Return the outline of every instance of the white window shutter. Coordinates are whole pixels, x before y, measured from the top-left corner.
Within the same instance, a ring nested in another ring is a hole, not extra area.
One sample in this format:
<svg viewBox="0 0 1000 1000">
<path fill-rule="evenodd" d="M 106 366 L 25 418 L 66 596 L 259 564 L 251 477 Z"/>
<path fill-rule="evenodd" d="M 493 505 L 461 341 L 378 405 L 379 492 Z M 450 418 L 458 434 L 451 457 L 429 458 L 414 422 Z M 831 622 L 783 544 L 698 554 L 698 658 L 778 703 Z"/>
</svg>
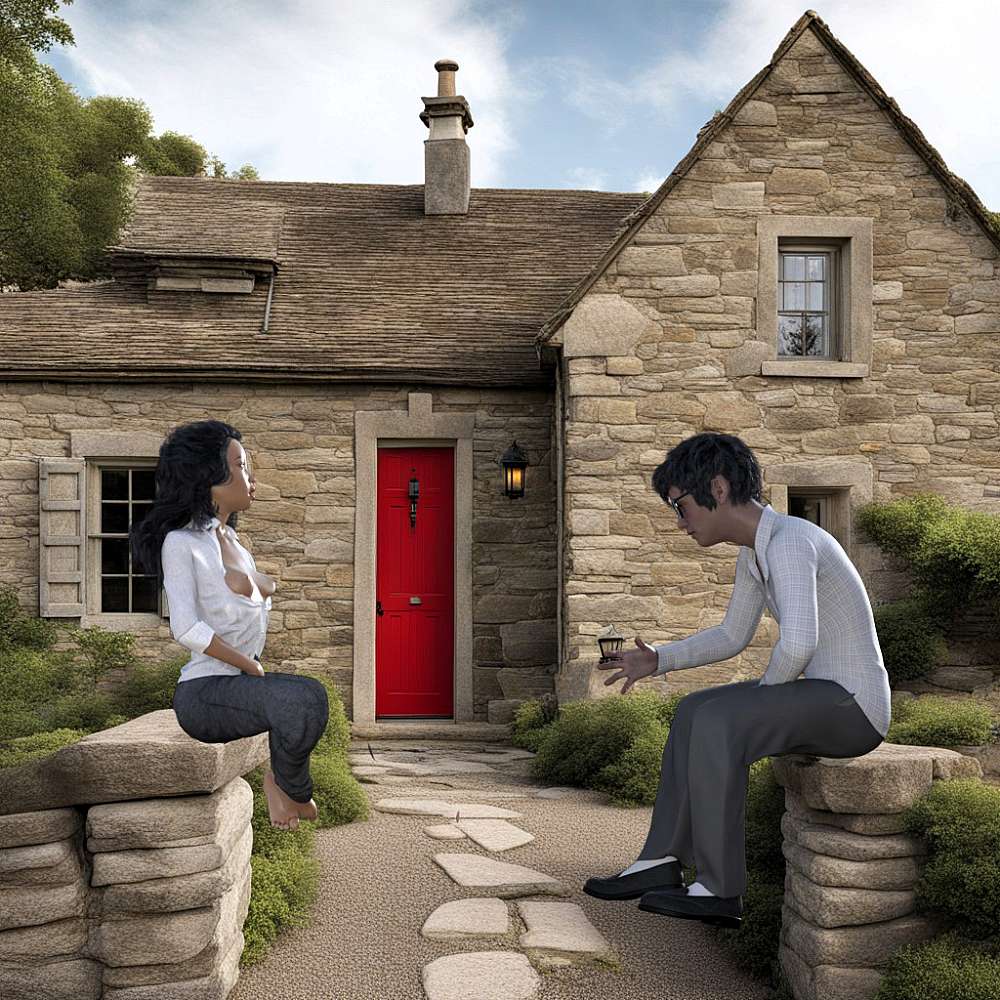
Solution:
<svg viewBox="0 0 1000 1000">
<path fill-rule="evenodd" d="M 86 463 L 85 459 L 41 459 L 39 463 L 39 552 L 40 562 L 39 595 L 40 617 L 80 617 L 85 614 L 86 546 Z"/>
</svg>

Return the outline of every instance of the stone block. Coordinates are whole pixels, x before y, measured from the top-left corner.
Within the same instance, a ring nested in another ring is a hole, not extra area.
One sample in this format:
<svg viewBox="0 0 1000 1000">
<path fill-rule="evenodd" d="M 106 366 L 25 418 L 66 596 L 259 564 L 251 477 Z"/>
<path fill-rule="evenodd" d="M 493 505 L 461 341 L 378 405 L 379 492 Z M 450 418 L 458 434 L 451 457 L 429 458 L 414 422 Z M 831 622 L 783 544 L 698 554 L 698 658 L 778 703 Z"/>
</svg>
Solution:
<svg viewBox="0 0 1000 1000">
<path fill-rule="evenodd" d="M 940 922 L 927 917 L 911 915 L 879 923 L 853 927 L 821 928 L 811 924 L 785 905 L 782 911 L 782 939 L 804 962 L 813 967 L 825 965 L 871 968 L 886 965 L 894 954 L 905 945 L 920 944 L 935 936 L 940 929 Z"/>
<path fill-rule="evenodd" d="M 642 277 L 684 275 L 686 271 L 680 248 L 675 246 L 649 247 L 637 247 L 633 246 L 624 249 L 616 261 L 618 274 Z"/>
<path fill-rule="evenodd" d="M 511 664 L 534 665 L 545 665 L 554 663 L 557 655 L 556 642 L 556 624 L 554 620 L 548 619 L 537 621 L 516 620 L 500 626 L 504 662 Z"/>
<path fill-rule="evenodd" d="M 6 815 L 37 810 L 44 805 L 59 806 L 88 803 L 104 803 L 214 791 L 269 759 L 267 733 L 221 744 L 207 744 L 192 739 L 179 728 L 172 708 L 147 714 L 116 727 L 94 733 L 44 759 L 0 770 L 0 813 Z"/>
<path fill-rule="evenodd" d="M 35 959 L 51 959 L 58 956 L 77 955 L 87 943 L 87 920 L 83 915 L 40 925 L 20 927 L 0 932 L 0 961 L 29 964 Z"/>
<path fill-rule="evenodd" d="M 239 779 L 245 790 L 239 790 L 230 801 L 230 808 L 221 814 L 219 824 L 211 843 L 186 847 L 101 852 L 93 856 L 92 886 L 140 882 L 215 870 L 223 865 L 235 845 L 243 836 L 250 822 L 253 807 L 252 794 L 247 784 Z"/>
<path fill-rule="evenodd" d="M 221 906 L 218 901 L 212 906 L 174 912 L 142 914 L 131 913 L 119 919 L 106 919 L 90 929 L 88 948 L 90 954 L 108 966 L 142 966 L 156 964 L 175 964 L 191 959 L 208 945 L 219 922 Z"/>
<path fill-rule="evenodd" d="M 87 848 L 92 853 L 149 848 L 187 847 L 212 843 L 227 814 L 234 811 L 243 816 L 252 811 L 252 790 L 243 778 L 235 778 L 210 795 L 150 799 L 129 802 L 94 805 L 86 814 Z"/>
<path fill-rule="evenodd" d="M 78 810 L 71 808 L 52 809 L 0 815 L 0 849 L 50 843 L 63 840 L 74 835 L 82 827 L 82 817 Z"/>
<path fill-rule="evenodd" d="M 719 183 L 712 185 L 712 194 L 713 206 L 718 209 L 742 209 L 762 208 L 764 204 L 765 188 L 765 181 L 749 181 L 743 182 Z"/>
<path fill-rule="evenodd" d="M 907 891 L 913 888 L 919 877 L 921 868 L 918 860 L 914 857 L 886 859 L 874 861 L 855 861 L 818 854 L 786 840 L 782 845 L 782 851 L 789 865 L 794 867 L 810 880 L 818 885 L 842 888 L 856 888 L 892 891 Z"/>
<path fill-rule="evenodd" d="M 778 166 L 772 171 L 766 182 L 767 195 L 796 194 L 812 195 L 825 193 L 831 189 L 830 177 L 825 170 L 782 167 Z"/>
<path fill-rule="evenodd" d="M 899 835 L 863 835 L 824 825 L 806 822 L 790 813 L 786 812 L 781 821 L 782 831 L 786 838 L 813 852 L 850 860 L 867 861 L 901 857 L 923 857 L 926 853 L 926 846 L 921 838 Z"/>
<path fill-rule="evenodd" d="M 478 936 L 506 935 L 509 925 L 509 915 L 506 901 L 496 898 L 479 898 L 454 900 L 440 905 L 427 918 L 420 932 L 425 938 L 442 940 L 461 939 Z"/>
<path fill-rule="evenodd" d="M 834 759 L 822 758 L 814 766 L 805 766 L 796 757 L 776 758 L 772 762 L 776 779 L 782 786 L 795 792 L 811 808 L 854 813 L 901 813 L 929 790 L 933 780 L 960 777 L 981 777 L 981 767 L 975 759 L 942 748 L 906 746 L 884 743 L 861 758 Z"/>
<path fill-rule="evenodd" d="M 664 278 L 657 284 L 664 296 L 673 296 L 699 298 L 718 295 L 720 284 L 719 276 L 698 274 L 672 278 Z"/>
<path fill-rule="evenodd" d="M 99 963 L 85 958 L 72 958 L 51 961 L 35 965 L 23 965 L 0 962 L 0 996 L 5 1000 L 100 1000 L 102 994 L 101 967 Z"/>
<path fill-rule="evenodd" d="M 114 884 L 94 891 L 98 898 L 96 908 L 105 914 L 136 912 L 164 912 L 191 909 L 208 906 L 227 892 L 248 873 L 253 840 L 253 832 L 248 823 L 241 837 L 233 847 L 222 866 L 213 870 L 172 877 L 148 879 L 140 882 Z"/>
<path fill-rule="evenodd" d="M 86 904 L 86 886 L 82 880 L 68 885 L 47 887 L 34 885 L 0 888 L 0 931 L 16 928 L 42 925 L 84 915 Z"/>
<path fill-rule="evenodd" d="M 745 340 L 737 347 L 728 351 L 724 357 L 724 363 L 727 376 L 732 377 L 737 377 L 749 375 L 760 375 L 762 362 L 772 357 L 773 349 L 769 344 L 755 340 Z"/>
<path fill-rule="evenodd" d="M 825 928 L 871 924 L 902 917 L 914 911 L 915 903 L 915 891 L 861 889 L 824 886 L 813 882 L 790 865 L 786 870 L 785 893 L 785 906 L 791 906 L 801 916 L 817 926 Z"/>
<path fill-rule="evenodd" d="M 492 699 L 487 704 L 487 721 L 491 724 L 507 725 L 513 722 L 517 710 L 524 701 L 518 699 Z"/>
<path fill-rule="evenodd" d="M 617 294 L 588 294 L 576 307 L 562 329 L 565 358 L 584 357 L 632 356 L 635 347 L 645 334 L 657 330 L 635 305 Z M 628 254 L 627 250 L 618 260 L 619 273 L 622 273 L 622 259 Z M 658 273 L 684 274 L 682 262 L 681 271 L 669 270 Z M 676 252 L 678 259 L 680 251 L 676 248 L 662 248 Z"/>
<path fill-rule="evenodd" d="M 497 673 L 497 680 L 505 699 L 526 699 L 539 697 L 543 694 L 553 692 L 553 684 L 552 675 L 525 668 L 501 668 Z"/>
<path fill-rule="evenodd" d="M 0 888 L 15 886 L 36 885 L 67 885 L 83 879 L 76 837 L 50 844 L 41 844 L 0 850 Z"/>
<path fill-rule="evenodd" d="M 774 104 L 758 100 L 748 100 L 740 109 L 733 121 L 735 125 L 764 126 L 777 126 L 777 112 Z"/>
</svg>

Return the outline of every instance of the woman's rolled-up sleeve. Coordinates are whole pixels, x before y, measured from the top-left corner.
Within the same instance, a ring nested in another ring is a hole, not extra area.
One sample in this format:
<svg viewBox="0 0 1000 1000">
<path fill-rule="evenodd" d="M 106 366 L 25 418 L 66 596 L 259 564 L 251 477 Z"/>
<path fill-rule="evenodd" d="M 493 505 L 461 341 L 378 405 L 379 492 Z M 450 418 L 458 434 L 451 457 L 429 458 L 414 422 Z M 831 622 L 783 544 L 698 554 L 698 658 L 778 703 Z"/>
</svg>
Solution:
<svg viewBox="0 0 1000 1000">
<path fill-rule="evenodd" d="M 213 639 L 215 632 L 206 622 L 198 618 L 196 600 L 196 586 L 192 551 L 182 538 L 172 533 L 165 538 L 161 551 L 164 588 L 169 602 L 171 634 L 178 643 L 198 653 L 203 652 Z"/>
</svg>

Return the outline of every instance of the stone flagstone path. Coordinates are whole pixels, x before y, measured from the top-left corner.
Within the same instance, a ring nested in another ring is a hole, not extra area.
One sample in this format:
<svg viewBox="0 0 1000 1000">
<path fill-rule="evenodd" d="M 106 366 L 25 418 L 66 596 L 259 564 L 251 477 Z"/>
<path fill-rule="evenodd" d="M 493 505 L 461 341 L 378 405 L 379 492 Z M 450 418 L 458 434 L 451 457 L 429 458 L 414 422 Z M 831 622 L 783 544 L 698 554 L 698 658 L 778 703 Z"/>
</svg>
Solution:
<svg viewBox="0 0 1000 1000">
<path fill-rule="evenodd" d="M 371 800 L 369 821 L 317 831 L 317 851 L 323 871 L 311 926 L 281 937 L 264 963 L 244 970 L 230 1000 L 292 1000 L 326 997 L 348 1000 L 599 1000 L 764 1000 L 770 991 L 737 969 L 710 927 L 639 912 L 636 901 L 616 903 L 594 900 L 581 892 L 586 877 L 618 871 L 634 859 L 648 829 L 650 809 L 618 809 L 600 792 L 544 785 L 530 776 L 531 753 L 509 746 L 435 740 L 373 740 L 352 742 L 349 764 Z"/>
</svg>

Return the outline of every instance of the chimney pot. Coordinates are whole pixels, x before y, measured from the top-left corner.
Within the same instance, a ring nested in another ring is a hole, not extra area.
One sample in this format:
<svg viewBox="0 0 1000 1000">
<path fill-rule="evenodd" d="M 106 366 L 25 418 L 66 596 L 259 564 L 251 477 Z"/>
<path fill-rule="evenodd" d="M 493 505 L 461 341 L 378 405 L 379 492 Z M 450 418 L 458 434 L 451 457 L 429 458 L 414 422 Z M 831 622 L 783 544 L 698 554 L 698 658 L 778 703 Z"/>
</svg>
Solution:
<svg viewBox="0 0 1000 1000">
<path fill-rule="evenodd" d="M 438 83 L 438 91 L 437 96 L 441 97 L 448 96 L 455 96 L 456 92 L 455 87 L 455 73 L 459 68 L 458 63 L 453 60 L 447 59 L 440 59 L 435 64 L 435 69 L 439 72 Z"/>
</svg>

